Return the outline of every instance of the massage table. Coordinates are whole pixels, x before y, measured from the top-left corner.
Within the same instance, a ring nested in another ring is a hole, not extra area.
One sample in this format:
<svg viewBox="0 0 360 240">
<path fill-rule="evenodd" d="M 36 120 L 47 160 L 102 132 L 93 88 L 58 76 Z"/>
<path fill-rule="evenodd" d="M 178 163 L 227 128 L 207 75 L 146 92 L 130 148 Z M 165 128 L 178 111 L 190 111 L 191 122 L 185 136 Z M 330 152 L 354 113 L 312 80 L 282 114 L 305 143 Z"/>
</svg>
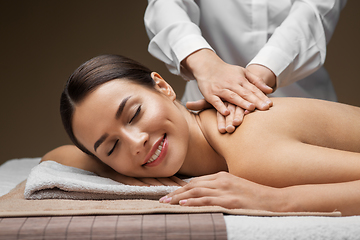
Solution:
<svg viewBox="0 0 360 240">
<path fill-rule="evenodd" d="M 216 213 L 209 213 L 154 214 L 96 215 L 52 216 L 0 217 L 0 239 L 131 239 L 360 239 L 360 216 L 344 217 L 312 216 L 273 216 L 269 217 L 259 216 L 235 215 Z M 27 179 L 31 169 L 39 164 L 40 158 L 23 158 L 9 160 L 0 166 L 0 196 L 6 195 L 20 183 Z"/>
</svg>

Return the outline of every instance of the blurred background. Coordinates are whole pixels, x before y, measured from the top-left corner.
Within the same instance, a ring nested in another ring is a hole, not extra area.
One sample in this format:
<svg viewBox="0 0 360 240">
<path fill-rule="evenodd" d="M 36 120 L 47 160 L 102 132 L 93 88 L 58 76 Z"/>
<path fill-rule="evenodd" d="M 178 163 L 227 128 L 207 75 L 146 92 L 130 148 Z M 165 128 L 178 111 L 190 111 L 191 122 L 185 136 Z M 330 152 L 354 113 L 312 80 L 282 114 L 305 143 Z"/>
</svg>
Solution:
<svg viewBox="0 0 360 240">
<path fill-rule="evenodd" d="M 47 0 L 34 0 L 32 1 L 1 1 L 0 14 L 0 83 L 0 102 L 1 106 L 0 129 L 0 164 L 10 159 L 28 157 L 40 157 L 48 151 L 58 146 L 70 143 L 61 123 L 59 111 L 59 98 L 64 85 L 68 77 L 80 64 L 96 55 L 110 53 L 120 54 L 134 59 L 142 63 L 151 69 L 160 73 L 174 88 L 180 98 L 184 90 L 185 82 L 180 77 L 170 74 L 163 63 L 152 57 L 147 51 L 148 40 L 143 23 L 143 17 L 148 1 L 120 0 L 107 0 L 103 1 L 87 0 L 65 0 L 61 1 Z M 349 0 L 341 15 L 336 31 L 328 46 L 328 52 L 325 64 L 335 86 L 340 102 L 360 106 L 360 77 L 358 73 L 359 69 L 360 44 L 360 1 Z"/>
</svg>

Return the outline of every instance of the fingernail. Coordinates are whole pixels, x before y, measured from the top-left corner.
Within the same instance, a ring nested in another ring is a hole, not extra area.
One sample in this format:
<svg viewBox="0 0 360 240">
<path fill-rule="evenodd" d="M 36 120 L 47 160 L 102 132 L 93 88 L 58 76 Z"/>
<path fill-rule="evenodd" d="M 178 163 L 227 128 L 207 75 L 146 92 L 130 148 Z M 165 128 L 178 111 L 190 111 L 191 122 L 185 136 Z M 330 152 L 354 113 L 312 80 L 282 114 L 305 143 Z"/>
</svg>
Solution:
<svg viewBox="0 0 360 240">
<path fill-rule="evenodd" d="M 161 204 L 167 197 L 168 196 L 164 196 L 160 198 L 159 201 Z"/>
<path fill-rule="evenodd" d="M 226 128 L 224 127 L 220 127 L 219 130 L 221 133 L 225 133 L 226 132 Z"/>
<path fill-rule="evenodd" d="M 249 103 L 251 104 L 248 104 L 248 110 L 251 110 L 255 108 L 255 105 L 253 103 Z"/>
<path fill-rule="evenodd" d="M 226 131 L 229 132 L 233 132 L 235 129 L 235 127 L 231 125 L 229 125 L 226 127 Z"/>
<path fill-rule="evenodd" d="M 180 205 L 184 205 L 187 201 L 188 200 L 180 200 L 179 203 Z"/>
<path fill-rule="evenodd" d="M 234 119 L 233 122 L 233 126 L 235 127 L 239 126 L 242 122 L 242 120 L 240 119 Z"/>
<path fill-rule="evenodd" d="M 264 109 L 268 108 L 269 106 L 270 105 L 266 102 L 264 103 L 263 103 L 261 107 Z"/>
<path fill-rule="evenodd" d="M 170 203 L 172 199 L 172 197 L 165 197 L 167 198 L 163 199 L 163 203 Z"/>
</svg>

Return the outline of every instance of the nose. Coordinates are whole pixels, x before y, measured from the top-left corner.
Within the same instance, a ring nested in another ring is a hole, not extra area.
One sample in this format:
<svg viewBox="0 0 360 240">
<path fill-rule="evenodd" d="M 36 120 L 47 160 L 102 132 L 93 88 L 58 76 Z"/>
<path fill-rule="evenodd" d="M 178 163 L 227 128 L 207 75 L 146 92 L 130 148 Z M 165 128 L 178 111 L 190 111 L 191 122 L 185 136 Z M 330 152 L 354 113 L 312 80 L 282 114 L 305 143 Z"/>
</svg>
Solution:
<svg viewBox="0 0 360 240">
<path fill-rule="evenodd" d="M 136 129 L 127 129 L 122 131 L 123 139 L 123 141 L 128 143 L 128 148 L 130 151 L 132 155 L 137 155 L 144 151 L 146 145 L 149 139 L 149 137 L 148 133 L 139 131 Z"/>
</svg>

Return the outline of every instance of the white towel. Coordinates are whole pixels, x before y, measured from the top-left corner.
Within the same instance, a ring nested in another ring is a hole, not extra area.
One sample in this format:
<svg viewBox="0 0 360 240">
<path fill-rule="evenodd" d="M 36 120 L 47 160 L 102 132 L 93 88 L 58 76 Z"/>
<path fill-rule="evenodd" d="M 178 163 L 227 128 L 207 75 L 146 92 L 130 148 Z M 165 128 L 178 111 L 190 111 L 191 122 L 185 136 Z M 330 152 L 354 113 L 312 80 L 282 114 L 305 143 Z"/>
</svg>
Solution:
<svg viewBox="0 0 360 240">
<path fill-rule="evenodd" d="M 157 199 L 179 188 L 178 186 L 152 186 L 148 187 L 144 186 L 137 186 L 127 185 L 114 181 L 110 179 L 101 177 L 91 172 L 63 165 L 53 161 L 45 161 L 32 169 L 26 183 L 24 195 L 26 199 L 62 199 L 97 200 L 132 199 Z"/>
<path fill-rule="evenodd" d="M 300 217 L 296 216 L 280 217 L 264 217 L 242 216 L 224 215 L 228 234 L 227 237 L 228 240 L 236 240 L 240 239 L 245 240 L 283 240 L 326 240 L 356 240 L 360 239 L 360 216 L 344 217 L 334 217 L 304 216 Z"/>
<path fill-rule="evenodd" d="M 2 196 L 6 194 L 20 183 L 25 180 L 26 180 L 32 168 L 38 165 L 41 159 L 42 158 L 22 158 L 20 159 L 14 159 L 6 161 L 5 163 L 0 166 L 0 196 Z"/>
</svg>

